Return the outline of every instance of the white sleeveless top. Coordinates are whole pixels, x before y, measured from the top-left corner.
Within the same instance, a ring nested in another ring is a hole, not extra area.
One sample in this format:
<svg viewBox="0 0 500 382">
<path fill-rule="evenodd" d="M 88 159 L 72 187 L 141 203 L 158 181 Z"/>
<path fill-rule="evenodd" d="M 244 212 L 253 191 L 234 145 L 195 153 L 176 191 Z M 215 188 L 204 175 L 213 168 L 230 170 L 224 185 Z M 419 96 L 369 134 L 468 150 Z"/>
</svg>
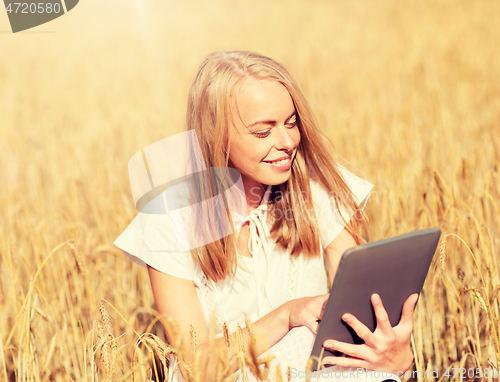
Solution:
<svg viewBox="0 0 500 382">
<path fill-rule="evenodd" d="M 252 258 L 238 255 L 236 277 L 215 283 L 208 280 L 192 258 L 190 252 L 180 252 L 172 221 L 168 215 L 159 215 L 139 213 L 113 244 L 121 249 L 134 261 L 143 266 L 148 265 L 167 274 L 194 282 L 206 322 L 208 327 L 213 312 L 216 318 L 216 337 L 222 336 L 222 329 L 224 322 L 228 325 L 229 333 L 235 331 L 238 324 L 245 327 L 245 313 L 252 322 L 257 320 L 287 301 L 292 299 L 328 293 L 326 270 L 323 251 L 337 236 L 345 226 L 340 214 L 349 222 L 351 215 L 344 210 L 340 212 L 336 208 L 334 198 L 318 183 L 311 180 L 310 187 L 313 200 L 315 205 L 322 247 L 321 255 L 312 259 L 306 259 L 301 256 L 292 259 L 288 253 L 269 238 L 269 227 L 266 223 L 267 201 L 270 191 L 269 186 L 260 205 L 247 218 L 250 228 L 249 249 L 252 248 Z M 295 340 L 296 351 L 290 352 L 287 362 L 288 366 L 304 369 L 311 350 L 314 337 L 307 327 L 293 328 L 281 341 L 270 350 L 283 348 L 283 341 L 290 341 L 292 332 L 301 333 L 299 343 Z M 341 173 L 360 206 L 364 207 L 373 185 L 339 166 Z M 282 365 L 281 370 L 286 372 L 286 365 Z"/>
</svg>

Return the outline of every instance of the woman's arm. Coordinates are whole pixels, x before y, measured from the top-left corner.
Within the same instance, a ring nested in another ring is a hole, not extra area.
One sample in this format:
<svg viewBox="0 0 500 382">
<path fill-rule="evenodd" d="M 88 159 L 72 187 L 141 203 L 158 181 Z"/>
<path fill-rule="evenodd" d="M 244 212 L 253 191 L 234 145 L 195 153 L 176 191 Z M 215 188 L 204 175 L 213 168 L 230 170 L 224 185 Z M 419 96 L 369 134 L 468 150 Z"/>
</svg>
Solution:
<svg viewBox="0 0 500 382">
<path fill-rule="evenodd" d="M 411 295 L 405 302 L 400 322 L 393 328 L 390 323 L 387 313 L 379 296 L 374 294 L 371 299 L 377 319 L 376 331 L 372 332 L 352 314 L 344 314 L 343 319 L 366 343 L 362 345 L 354 345 L 332 340 L 326 340 L 323 347 L 341 352 L 351 357 L 325 357 L 323 361 L 327 364 L 334 364 L 339 366 L 377 370 L 390 371 L 394 374 L 403 373 L 410 367 L 413 360 L 413 354 L 410 346 L 410 342 L 413 325 L 413 315 L 414 307 L 418 298 L 418 294 Z M 334 278 L 342 255 L 347 249 L 357 245 L 354 239 L 345 228 L 339 235 L 325 250 L 325 254 L 330 285 Z"/>
<path fill-rule="evenodd" d="M 327 269 L 328 279 L 328 285 L 332 286 L 333 279 L 334 279 L 342 256 L 344 252 L 348 249 L 357 246 L 356 242 L 350 233 L 344 228 L 338 236 L 326 247 L 325 252 L 325 256 Z"/>
<path fill-rule="evenodd" d="M 165 328 L 169 343 L 173 344 L 175 339 L 166 320 L 170 316 L 179 326 L 180 332 L 183 336 L 182 344 L 186 360 L 192 364 L 191 356 L 192 352 L 189 326 L 193 326 L 196 334 L 197 344 L 203 357 L 202 364 L 207 366 L 215 362 L 210 363 L 209 340 L 209 330 L 205 322 L 202 310 L 193 281 L 181 279 L 164 273 L 153 268 L 148 267 L 153 292 L 158 311 L 163 317 L 162 322 Z M 287 302 L 252 324 L 253 328 L 260 338 L 265 338 L 268 346 L 272 346 L 280 340 L 292 327 L 305 325 L 316 332 L 318 326 L 317 321 L 321 314 L 323 305 L 329 295 L 323 295 L 298 299 Z M 228 361 L 232 359 L 231 366 L 233 372 L 240 369 L 232 345 L 227 354 Z M 249 351 L 250 337 L 248 328 L 243 328 L 242 333 L 245 354 Z M 257 340 L 256 351 L 258 356 L 269 349 Z M 215 346 L 224 346 L 224 338 L 215 339 Z M 233 344 L 237 342 L 236 333 L 232 333 L 229 340 Z M 212 356 L 217 357 L 218 353 Z"/>
<path fill-rule="evenodd" d="M 163 317 L 163 322 L 169 343 L 173 344 L 174 338 L 167 323 L 166 318 L 171 317 L 179 326 L 180 332 L 183 336 L 182 344 L 188 363 L 192 353 L 189 327 L 192 326 L 196 334 L 197 346 L 206 358 L 205 362 L 209 362 L 210 352 L 202 348 L 209 346 L 209 330 L 205 322 L 202 310 L 193 281 L 178 278 L 148 267 L 153 292 L 158 311 Z M 261 343 L 256 344 L 256 355 L 262 354 L 286 335 L 291 328 L 299 326 L 306 326 L 316 334 L 318 327 L 318 320 L 321 316 L 328 294 L 318 296 L 295 299 L 287 302 L 253 323 L 253 328 L 258 335 L 266 340 L 268 347 Z M 341 256 L 346 249 L 356 245 L 351 235 L 344 229 L 326 249 L 326 257 L 329 273 L 333 279 Z M 243 328 L 242 333 L 245 353 L 249 351 L 250 337 L 248 328 Z M 228 351 L 228 359 L 236 359 L 232 346 Z M 220 338 L 215 340 L 217 346 L 224 346 L 224 339 Z M 232 371 L 238 370 L 239 366 L 237 362 L 231 362 Z M 236 343 L 236 332 L 230 335 L 230 343 Z"/>
</svg>

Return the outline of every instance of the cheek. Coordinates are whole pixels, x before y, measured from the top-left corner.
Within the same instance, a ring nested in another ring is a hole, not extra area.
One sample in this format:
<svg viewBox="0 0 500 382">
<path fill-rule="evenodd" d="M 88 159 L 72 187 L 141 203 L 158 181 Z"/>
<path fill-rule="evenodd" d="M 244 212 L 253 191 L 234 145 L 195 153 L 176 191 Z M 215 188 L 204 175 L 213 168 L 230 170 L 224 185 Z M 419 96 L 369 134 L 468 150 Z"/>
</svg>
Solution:
<svg viewBox="0 0 500 382">
<path fill-rule="evenodd" d="M 231 146 L 229 154 L 230 161 L 238 167 L 246 167 L 251 162 L 255 159 L 256 155 L 255 145 L 253 145 L 249 142 L 241 141 L 231 141 Z"/>
<path fill-rule="evenodd" d="M 292 139 L 296 142 L 297 147 L 301 140 L 301 136 L 300 132 L 298 128 L 295 128 L 292 135 Z"/>
<path fill-rule="evenodd" d="M 234 153 L 234 163 L 244 172 L 248 172 L 252 173 L 258 170 L 262 164 L 264 160 L 268 154 L 268 148 L 267 148 L 253 142 L 254 143 L 242 146 L 238 153 Z"/>
</svg>

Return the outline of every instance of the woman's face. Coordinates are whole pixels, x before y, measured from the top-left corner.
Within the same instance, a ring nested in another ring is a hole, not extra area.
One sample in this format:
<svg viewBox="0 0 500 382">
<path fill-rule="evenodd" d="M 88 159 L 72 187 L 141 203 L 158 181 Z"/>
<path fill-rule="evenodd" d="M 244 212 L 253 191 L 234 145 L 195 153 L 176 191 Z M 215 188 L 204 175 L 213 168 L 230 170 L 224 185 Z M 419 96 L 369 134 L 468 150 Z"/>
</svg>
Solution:
<svg viewBox="0 0 500 382">
<path fill-rule="evenodd" d="M 262 190 L 262 185 L 276 185 L 284 183 L 289 179 L 291 172 L 291 167 L 300 139 L 300 135 L 295 108 L 290 95 L 284 86 L 278 82 L 269 80 L 246 79 L 239 89 L 231 106 L 231 110 L 233 122 L 230 127 L 229 138 L 229 157 L 231 165 L 241 172 L 246 192 L 256 195 L 261 193 L 256 190 Z"/>
</svg>

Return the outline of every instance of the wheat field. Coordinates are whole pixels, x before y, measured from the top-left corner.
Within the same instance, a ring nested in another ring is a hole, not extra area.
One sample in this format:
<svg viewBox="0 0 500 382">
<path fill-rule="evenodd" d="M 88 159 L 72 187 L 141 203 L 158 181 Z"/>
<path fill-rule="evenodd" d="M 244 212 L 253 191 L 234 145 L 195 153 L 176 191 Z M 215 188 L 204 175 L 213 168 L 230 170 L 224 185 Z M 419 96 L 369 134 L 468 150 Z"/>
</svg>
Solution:
<svg viewBox="0 0 500 382">
<path fill-rule="evenodd" d="M 494 380 L 483 371 L 499 367 L 500 295 L 500 49 L 500 2 L 493 0 L 425 0 L 289 1 L 191 0 L 187 1 L 85 0 L 65 16 L 26 32 L 11 34 L 6 14 L 0 10 L 0 335 L 0 381 L 77 381 L 158 379 L 150 355 L 154 353 L 160 367 L 172 349 L 148 332 L 162 336 L 146 271 L 131 263 L 112 243 L 135 215 L 127 171 L 128 158 L 145 146 L 183 130 L 188 90 L 202 57 L 214 50 L 253 50 L 281 61 L 300 82 L 322 128 L 333 142 L 340 163 L 376 185 L 368 206 L 370 241 L 437 225 L 444 233 L 415 313 L 413 347 L 416 373 L 404 379 L 420 381 L 447 380 L 446 368 L 465 368 L 465 379 Z M 194 370 L 195 380 L 203 380 L 203 374 Z"/>
</svg>

